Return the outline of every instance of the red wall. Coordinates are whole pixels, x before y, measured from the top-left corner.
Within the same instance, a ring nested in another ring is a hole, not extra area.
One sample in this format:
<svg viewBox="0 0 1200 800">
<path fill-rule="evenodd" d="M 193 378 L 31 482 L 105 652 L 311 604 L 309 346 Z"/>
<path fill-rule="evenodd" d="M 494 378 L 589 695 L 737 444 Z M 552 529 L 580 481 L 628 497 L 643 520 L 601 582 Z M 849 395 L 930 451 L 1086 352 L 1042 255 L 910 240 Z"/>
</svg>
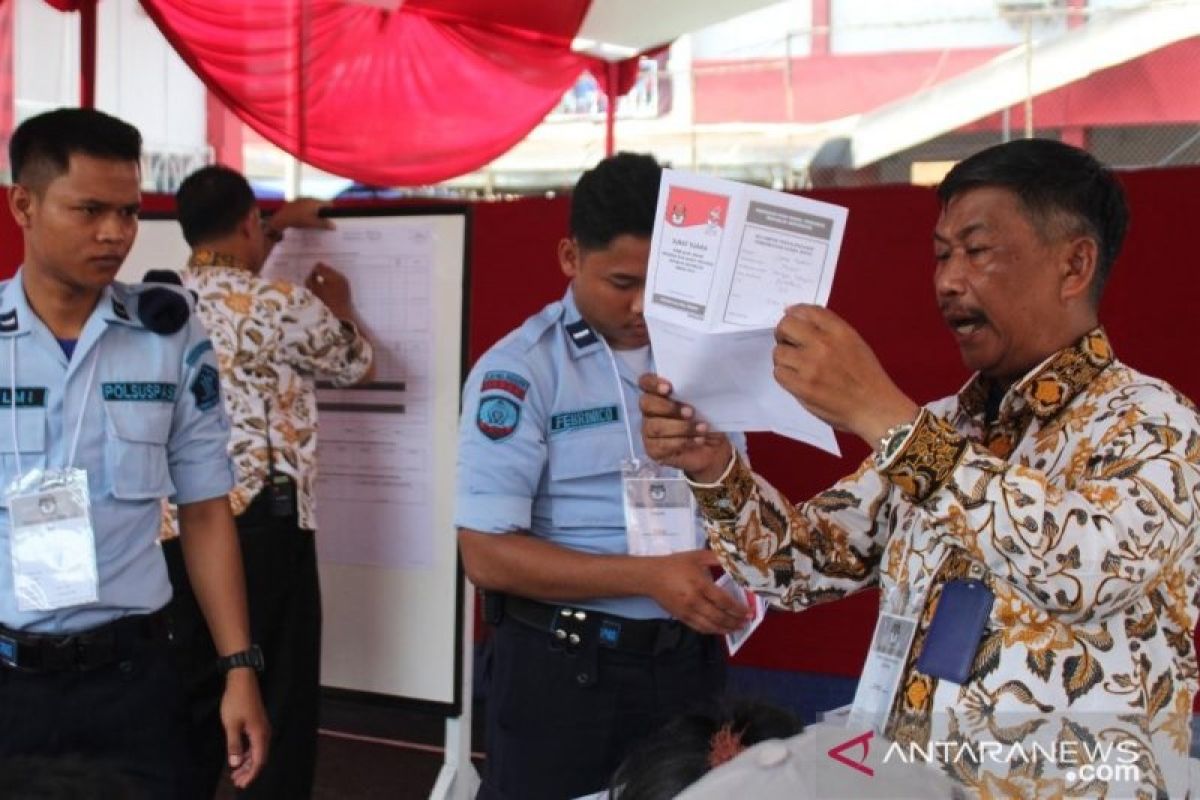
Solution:
<svg viewBox="0 0 1200 800">
<path fill-rule="evenodd" d="M 932 189 L 894 186 L 814 192 L 813 197 L 850 207 L 849 223 L 830 306 L 862 331 L 898 384 L 920 401 L 955 392 L 968 376 L 932 302 L 932 229 L 938 208 Z M 1102 315 L 1119 358 L 1145 372 L 1165 378 L 1190 397 L 1200 398 L 1200 371 L 1192 355 L 1200 338 L 1192 315 L 1200 300 L 1200 284 L 1189 232 L 1200 218 L 1200 168 L 1129 173 L 1122 176 L 1134 215 L 1129 238 L 1107 290 Z M 477 205 L 472 259 L 470 348 L 472 359 L 543 304 L 560 296 L 565 286 L 554 255 L 556 242 L 566 228 L 567 200 L 560 199 Z M 736 658 L 745 665 L 858 676 L 876 612 L 874 591 L 800 614 L 773 613 Z M 842 436 L 842 460 L 772 435 L 751 436 L 751 455 L 756 467 L 793 498 L 804 499 L 853 469 L 867 452 L 864 444 Z"/>
<path fill-rule="evenodd" d="M 861 330 L 898 383 L 920 401 L 955 391 L 967 377 L 933 303 L 931 230 L 938 209 L 931 189 L 899 186 L 814 192 L 814 196 L 852 209 L 830 306 Z M 1136 368 L 1168 380 L 1187 395 L 1200 399 L 1200 372 L 1193 357 L 1198 337 L 1193 318 L 1200 296 L 1191 231 L 1200 219 L 1200 168 L 1136 172 L 1123 175 L 1134 214 L 1129 240 L 1111 281 L 1102 314 L 1119 357 Z M 469 347 L 472 359 L 542 305 L 561 296 L 566 283 L 557 266 L 554 246 L 568 224 L 566 198 L 476 204 L 471 250 Z M 873 592 L 800 614 L 774 613 L 738 656 L 739 664 L 848 675 L 858 675 L 876 610 Z M 842 460 L 772 435 L 751 437 L 752 457 L 757 468 L 795 499 L 804 499 L 853 469 L 867 450 L 861 443 L 842 437 Z M 0 213 L 0 276 L 9 276 L 20 260 L 21 242 L 9 213 Z M 163 209 L 165 199 L 149 198 L 147 205 Z"/>
</svg>

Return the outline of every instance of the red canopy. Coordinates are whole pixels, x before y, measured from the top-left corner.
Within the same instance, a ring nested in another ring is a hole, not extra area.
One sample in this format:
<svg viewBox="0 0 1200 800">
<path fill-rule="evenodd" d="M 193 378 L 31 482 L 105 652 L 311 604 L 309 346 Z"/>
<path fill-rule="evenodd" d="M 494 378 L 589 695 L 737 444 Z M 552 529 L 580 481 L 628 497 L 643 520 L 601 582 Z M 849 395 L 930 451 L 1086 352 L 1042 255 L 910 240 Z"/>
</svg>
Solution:
<svg viewBox="0 0 1200 800">
<path fill-rule="evenodd" d="M 591 69 L 603 90 L 613 81 L 615 95 L 629 91 L 636 77 L 636 58 L 617 69 L 570 49 L 592 0 L 408 0 L 402 4 L 380 0 L 141 0 L 143 6 L 175 49 L 214 94 L 261 135 L 305 163 L 369 184 L 410 185 L 433 183 L 477 169 L 510 149 L 544 118 L 585 69 Z M 88 70 L 95 39 L 84 24 L 82 104 L 89 105 L 93 86 Z M 80 11 L 94 25 L 96 0 L 45 0 L 60 11 Z"/>
</svg>

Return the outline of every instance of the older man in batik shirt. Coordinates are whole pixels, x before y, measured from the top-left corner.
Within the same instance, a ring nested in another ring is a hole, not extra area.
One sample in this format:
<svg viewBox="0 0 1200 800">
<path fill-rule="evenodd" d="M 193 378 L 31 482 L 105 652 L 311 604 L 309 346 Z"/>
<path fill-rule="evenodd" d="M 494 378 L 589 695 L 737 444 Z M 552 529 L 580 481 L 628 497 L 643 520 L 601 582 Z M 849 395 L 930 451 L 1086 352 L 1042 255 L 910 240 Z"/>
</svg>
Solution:
<svg viewBox="0 0 1200 800">
<path fill-rule="evenodd" d="M 270 250 L 288 228 L 328 228 L 332 224 L 318 213 L 324 204 L 306 198 L 286 204 L 264 223 L 246 178 L 226 167 L 209 166 L 187 177 L 176 194 L 180 223 L 192 251 L 181 281 L 197 295 L 197 314 L 210 334 L 220 370 L 224 402 L 232 423 L 230 453 L 236 469 L 236 484 L 230 495 L 244 560 L 252 634 L 264 653 L 267 669 L 262 679 L 264 700 L 273 728 L 274 765 L 263 772 L 248 797 L 296 800 L 311 796 L 318 718 L 321 614 L 315 543 L 315 486 L 317 474 L 317 380 L 344 387 L 371 379 L 374 349 L 355 322 L 347 279 L 328 265 L 316 264 L 304 287 L 259 276 Z M 225 755 L 212 746 L 214 676 L 209 666 L 209 641 L 195 624 L 196 608 L 172 542 L 163 543 L 176 593 L 171 607 L 188 679 L 194 721 L 193 746 L 203 791 L 211 797 Z"/>
<path fill-rule="evenodd" d="M 1189 720 L 1198 677 L 1192 635 L 1197 619 L 1197 499 L 1200 495 L 1200 417 L 1191 403 L 1163 381 L 1143 375 L 1116 360 L 1095 311 L 1105 279 L 1123 239 L 1127 217 L 1120 185 L 1087 154 L 1056 142 L 1028 140 L 986 150 L 954 168 L 938 192 L 943 208 L 935 234 L 938 304 L 975 376 L 959 394 L 919 408 L 892 383 L 856 332 L 826 308 L 794 307 L 777 329 L 776 375 L 780 383 L 817 415 L 878 447 L 856 472 L 806 503 L 794 506 L 761 478 L 687 407 L 668 399 L 669 385 L 649 375 L 643 379 L 644 436 L 650 456 L 686 469 L 703 512 L 713 547 L 730 572 L 781 607 L 799 610 L 878 584 L 886 595 L 900 585 L 920 601 L 915 637 L 883 732 L 899 744 L 949 744 L 936 750 L 950 775 L 988 797 L 1184 795 L 1188 789 Z M 959 578 L 976 578 L 995 595 L 980 642 L 960 642 L 975 654 L 964 684 L 941 680 L 916 669 L 944 586 Z M 987 742 L 1010 746 L 1034 743 L 1085 756 L 1076 761 L 962 757 Z"/>
</svg>

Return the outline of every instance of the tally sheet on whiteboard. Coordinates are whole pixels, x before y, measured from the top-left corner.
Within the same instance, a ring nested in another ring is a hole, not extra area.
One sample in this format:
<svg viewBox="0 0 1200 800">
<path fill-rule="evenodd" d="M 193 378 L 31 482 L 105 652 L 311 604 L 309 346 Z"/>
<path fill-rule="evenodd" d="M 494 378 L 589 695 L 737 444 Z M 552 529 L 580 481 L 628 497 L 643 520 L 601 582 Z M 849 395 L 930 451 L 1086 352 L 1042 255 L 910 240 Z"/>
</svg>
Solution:
<svg viewBox="0 0 1200 800">
<path fill-rule="evenodd" d="M 317 513 L 319 522 L 318 549 L 321 561 L 395 568 L 424 568 L 434 564 L 432 480 L 428 466 L 433 462 L 433 429 L 431 418 L 433 362 L 432 273 L 436 243 L 433 227 L 427 222 L 399 217 L 335 218 L 336 230 L 290 230 L 283 242 L 273 249 L 263 276 L 302 284 L 319 260 L 348 277 L 355 314 L 374 346 L 376 373 L 372 384 L 339 389 L 321 383 L 317 391 L 319 415 Z"/>
<path fill-rule="evenodd" d="M 848 214 L 843 207 L 725 180 L 664 169 L 661 182 L 647 278 L 644 312 L 659 373 L 672 383 L 676 397 L 694 406 L 701 418 L 723 431 L 772 431 L 840 455 L 833 429 L 810 413 L 774 381 L 773 372 L 774 329 L 788 306 L 798 303 L 826 304 L 830 293 Z"/>
</svg>

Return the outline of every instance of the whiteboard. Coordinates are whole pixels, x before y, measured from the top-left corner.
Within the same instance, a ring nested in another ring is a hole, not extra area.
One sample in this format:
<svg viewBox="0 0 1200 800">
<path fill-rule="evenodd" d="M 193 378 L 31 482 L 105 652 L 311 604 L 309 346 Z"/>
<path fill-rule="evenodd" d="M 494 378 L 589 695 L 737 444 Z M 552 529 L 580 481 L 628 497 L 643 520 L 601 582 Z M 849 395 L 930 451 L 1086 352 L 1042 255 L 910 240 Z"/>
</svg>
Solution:
<svg viewBox="0 0 1200 800">
<path fill-rule="evenodd" d="M 333 210 L 339 239 L 291 230 L 263 274 L 282 274 L 311 255 L 343 271 L 351 281 L 353 303 L 376 347 L 376 363 L 383 374 L 365 389 L 319 389 L 318 548 L 323 607 L 322 682 L 326 688 L 414 701 L 450 716 L 458 716 L 462 705 L 464 580 L 458 560 L 453 516 L 459 397 L 464 371 L 464 289 L 470 214 L 466 205 Z M 190 252 L 174 219 L 147 217 L 118 279 L 135 283 L 150 269 L 182 269 Z M 356 468 L 370 460 L 374 473 L 364 476 Z M 395 519 L 411 520 L 409 525 L 392 528 Z M 352 239 L 357 252 L 347 253 L 345 241 Z M 373 447 L 380 461 L 363 452 Z M 396 369 L 413 370 L 397 378 Z"/>
</svg>

